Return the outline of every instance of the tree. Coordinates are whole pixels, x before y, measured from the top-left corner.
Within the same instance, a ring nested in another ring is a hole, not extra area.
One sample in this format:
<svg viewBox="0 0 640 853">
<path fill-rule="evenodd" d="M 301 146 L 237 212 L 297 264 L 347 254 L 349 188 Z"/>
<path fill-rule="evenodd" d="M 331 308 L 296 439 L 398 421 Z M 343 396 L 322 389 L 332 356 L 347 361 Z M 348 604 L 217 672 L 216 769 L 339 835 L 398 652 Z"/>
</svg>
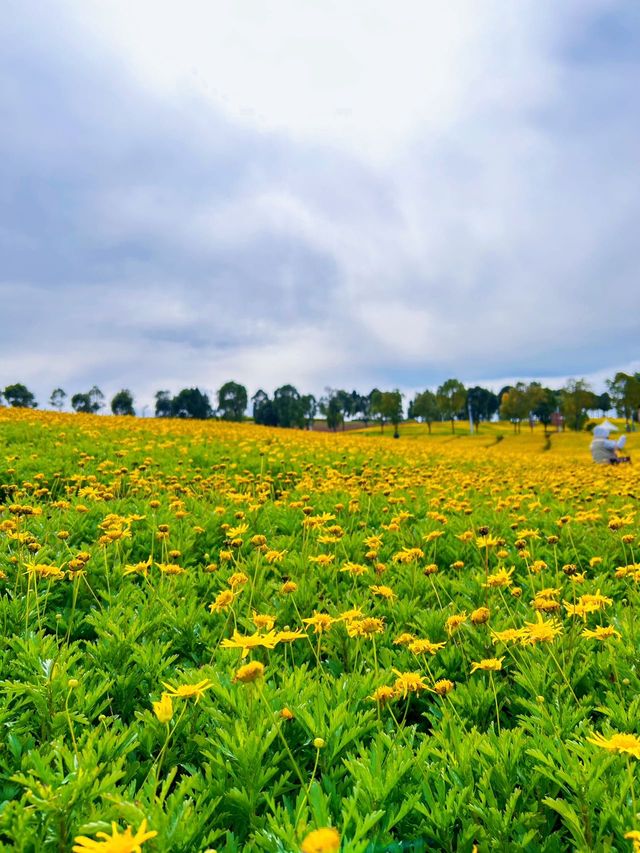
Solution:
<svg viewBox="0 0 640 853">
<path fill-rule="evenodd" d="M 426 390 L 416 395 L 410 406 L 410 416 L 420 420 L 427 424 L 429 434 L 431 434 L 431 426 L 433 421 L 438 419 L 440 414 L 435 393 Z"/>
<path fill-rule="evenodd" d="M 37 408 L 37 403 L 34 395 L 23 383 L 17 383 L 5 387 L 3 394 L 6 401 L 10 406 L 20 408 Z"/>
<path fill-rule="evenodd" d="M 499 398 L 495 393 L 488 389 L 479 386 L 475 386 L 467 390 L 467 405 L 469 416 L 476 427 L 482 420 L 489 421 L 498 410 L 499 406 Z"/>
<path fill-rule="evenodd" d="M 134 399 L 132 393 L 127 389 L 122 389 L 114 395 L 111 401 L 111 409 L 114 415 L 125 416 L 135 416 L 135 411 L 133 405 Z"/>
<path fill-rule="evenodd" d="M 64 402 L 67 396 L 66 392 L 62 388 L 57 388 L 52 391 L 51 396 L 49 402 L 52 407 L 57 409 L 60 411 L 64 406 Z"/>
<path fill-rule="evenodd" d="M 402 408 L 402 395 L 399 390 L 382 392 L 375 388 L 371 393 L 370 397 L 371 401 L 371 413 L 379 420 L 381 427 L 381 431 L 383 431 L 384 423 L 389 422 L 393 424 L 394 428 L 394 437 L 399 437 L 398 425 L 402 420 L 403 415 Z"/>
<path fill-rule="evenodd" d="M 75 393 L 71 399 L 71 404 L 74 411 L 81 413 L 93 413 L 91 399 L 88 393 Z"/>
<path fill-rule="evenodd" d="M 382 392 L 381 411 L 385 419 L 389 421 L 394 427 L 394 438 L 399 438 L 399 424 L 402 420 L 403 416 L 402 405 L 402 394 L 398 389 L 388 392 Z"/>
<path fill-rule="evenodd" d="M 276 414 L 272 402 L 267 394 L 260 388 L 252 398 L 253 412 L 253 417 L 256 424 L 268 426 L 275 426 L 277 423 Z"/>
<path fill-rule="evenodd" d="M 533 401 L 533 405 L 531 410 L 534 416 L 544 425 L 545 435 L 547 434 L 548 428 L 552 421 L 553 415 L 557 410 L 559 405 L 559 393 L 548 388 L 540 386 L 540 391 L 537 396 Z"/>
<path fill-rule="evenodd" d="M 167 390 L 161 390 L 156 392 L 155 397 L 155 417 L 172 417 L 172 398 L 170 392 Z"/>
<path fill-rule="evenodd" d="M 241 421 L 243 420 L 248 401 L 247 391 L 245 387 L 233 381 L 228 381 L 217 391 L 218 407 L 218 411 L 221 415 L 223 420 L 232 421 Z"/>
<path fill-rule="evenodd" d="M 354 417 L 358 416 L 366 426 L 371 416 L 371 403 L 369 395 L 362 395 L 354 390 L 351 394 L 351 413 Z"/>
<path fill-rule="evenodd" d="M 587 409 L 592 408 L 594 403 L 594 395 L 587 382 L 583 379 L 569 379 L 566 384 L 561 390 L 560 395 L 560 406 L 567 423 L 575 430 L 581 429 L 587 418 Z"/>
<path fill-rule="evenodd" d="M 351 413 L 353 404 L 352 395 L 345 391 L 326 388 L 326 395 L 321 399 L 320 406 L 321 412 L 325 415 L 328 429 L 335 430 L 341 425 L 344 430 L 344 424 L 345 416 Z"/>
<path fill-rule="evenodd" d="M 91 412 L 96 413 L 104 406 L 104 395 L 98 386 L 94 385 L 88 393 L 91 405 Z"/>
<path fill-rule="evenodd" d="M 640 405 L 640 377 L 633 376 L 622 372 L 617 372 L 612 380 L 607 381 L 607 385 L 609 390 L 611 401 L 618 415 L 625 418 L 627 428 L 631 417 L 637 419 L 637 412 Z"/>
<path fill-rule="evenodd" d="M 339 400 L 332 394 L 327 398 L 323 398 L 321 402 L 321 412 L 325 415 L 328 429 L 335 431 L 343 422 L 343 416 L 340 407 Z"/>
<path fill-rule="evenodd" d="M 381 432 L 383 432 L 384 426 L 384 417 L 382 409 L 382 393 L 379 389 L 375 388 L 369 393 L 370 407 L 370 413 L 372 417 L 380 423 L 381 428 Z"/>
<path fill-rule="evenodd" d="M 455 417 L 465 408 L 466 400 L 466 390 L 463 384 L 458 380 L 453 378 L 445 381 L 436 391 L 436 396 L 438 407 L 443 418 L 451 421 L 451 427 L 452 433 L 455 432 L 454 423 Z"/>
<path fill-rule="evenodd" d="M 313 426 L 313 422 L 317 411 L 318 405 L 315 397 L 311 394 L 301 396 L 301 406 L 306 428 L 309 429 Z"/>
<path fill-rule="evenodd" d="M 212 410 L 208 396 L 197 388 L 181 389 L 177 396 L 172 399 L 171 407 L 172 411 L 172 416 L 183 418 L 206 419 L 212 416 Z"/>
<path fill-rule="evenodd" d="M 96 414 L 103 405 L 104 396 L 100 389 L 94 385 L 89 392 L 74 394 L 71 399 L 72 406 L 76 412 Z"/>
<path fill-rule="evenodd" d="M 525 389 L 525 402 L 530 428 L 532 433 L 534 428 L 536 415 L 536 411 L 540 405 L 542 405 L 546 397 L 545 390 L 539 382 L 530 382 Z"/>
<path fill-rule="evenodd" d="M 304 428 L 304 417 L 300 394 L 294 386 L 287 384 L 276 389 L 274 393 L 273 406 L 277 425 L 284 428 L 295 427 Z"/>
<path fill-rule="evenodd" d="M 612 407 L 612 401 L 610 396 L 608 392 L 604 392 L 598 396 L 597 409 L 601 411 L 602 417 L 605 417 L 608 411 L 610 411 Z"/>
<path fill-rule="evenodd" d="M 514 428 L 514 432 L 519 432 L 522 420 L 526 418 L 529 412 L 529 402 L 527 396 L 527 386 L 522 382 L 518 382 L 502 394 L 499 410 L 501 419 L 512 421 Z"/>
</svg>

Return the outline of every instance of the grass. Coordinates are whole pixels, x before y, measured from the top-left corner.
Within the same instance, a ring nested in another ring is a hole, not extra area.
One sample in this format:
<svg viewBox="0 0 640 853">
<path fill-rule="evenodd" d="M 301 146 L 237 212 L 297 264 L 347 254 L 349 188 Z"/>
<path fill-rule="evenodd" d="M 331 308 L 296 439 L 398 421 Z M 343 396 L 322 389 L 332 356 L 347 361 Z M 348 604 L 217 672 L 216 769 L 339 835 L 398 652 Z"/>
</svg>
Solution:
<svg viewBox="0 0 640 853">
<path fill-rule="evenodd" d="M 0 461 L 1 681 L 0 842 L 5 850 L 70 851 L 76 837 L 147 828 L 144 851 L 299 851 L 313 830 L 336 827 L 344 851 L 419 850 L 627 850 L 633 842 L 623 837 L 636 827 L 636 739 L 639 699 L 636 553 L 638 476 L 634 467 L 606 468 L 590 464 L 588 434 L 554 433 L 547 451 L 541 428 L 515 435 L 508 424 L 483 425 L 475 437 L 439 424 L 430 438 L 424 425 L 403 425 L 399 442 L 375 428 L 359 433 L 316 434 L 231 424 L 122 419 L 0 409 Z M 121 850 L 103 837 L 94 850 Z"/>
</svg>

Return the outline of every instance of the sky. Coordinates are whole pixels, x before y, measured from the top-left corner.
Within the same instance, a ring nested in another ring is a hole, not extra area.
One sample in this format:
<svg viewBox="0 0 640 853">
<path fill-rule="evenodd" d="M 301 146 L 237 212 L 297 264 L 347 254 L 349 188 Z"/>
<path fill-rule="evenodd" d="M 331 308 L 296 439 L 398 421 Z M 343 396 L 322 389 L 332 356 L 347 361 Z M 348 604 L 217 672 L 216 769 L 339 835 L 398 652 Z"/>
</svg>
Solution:
<svg viewBox="0 0 640 853">
<path fill-rule="evenodd" d="M 509 381 L 539 379 L 557 388 L 569 377 L 586 377 L 598 391 L 617 370 L 640 370 L 640 262 L 640 4 L 595 0 L 398 0 L 252 0 L 59 0 L 3 0 L 0 13 L 0 386 L 24 381 L 44 405 L 56 386 L 72 394 L 98 384 L 108 398 L 122 387 L 132 389 L 139 410 L 151 411 L 155 390 L 198 386 L 212 395 L 228 379 L 268 392 L 285 383 L 320 396 L 327 387 L 400 389 L 408 396 L 452 377 L 498 389 Z"/>
</svg>

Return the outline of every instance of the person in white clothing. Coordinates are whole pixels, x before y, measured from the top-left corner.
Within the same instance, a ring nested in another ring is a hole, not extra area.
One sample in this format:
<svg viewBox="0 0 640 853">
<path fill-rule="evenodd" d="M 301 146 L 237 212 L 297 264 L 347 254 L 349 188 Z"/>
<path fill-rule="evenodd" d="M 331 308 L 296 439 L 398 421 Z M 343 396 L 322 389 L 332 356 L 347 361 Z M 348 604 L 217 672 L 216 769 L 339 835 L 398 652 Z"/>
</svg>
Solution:
<svg viewBox="0 0 640 853">
<path fill-rule="evenodd" d="M 617 431 L 617 427 L 606 419 L 602 424 L 597 425 L 593 430 L 593 439 L 590 447 L 593 461 L 600 464 L 608 464 L 631 463 L 630 456 L 622 456 L 618 454 L 618 451 L 623 449 L 626 443 L 626 435 L 622 435 L 617 441 L 609 438 L 611 432 Z"/>
</svg>

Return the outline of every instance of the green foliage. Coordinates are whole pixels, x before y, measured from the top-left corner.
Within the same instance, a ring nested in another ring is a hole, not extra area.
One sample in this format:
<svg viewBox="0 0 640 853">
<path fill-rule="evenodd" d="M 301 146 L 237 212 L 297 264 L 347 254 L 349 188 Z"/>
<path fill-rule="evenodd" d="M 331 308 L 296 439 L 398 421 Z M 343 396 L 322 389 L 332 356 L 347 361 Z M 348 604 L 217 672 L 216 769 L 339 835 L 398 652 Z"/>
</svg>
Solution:
<svg viewBox="0 0 640 853">
<path fill-rule="evenodd" d="M 609 474 L 550 455 L 493 457 L 487 443 L 468 448 L 446 434 L 434 455 L 423 427 L 421 442 L 393 442 L 384 436 L 323 436 L 220 422 L 122 420 L 1 410 L 0 432 L 7 451 L 0 461 L 0 619 L 5 640 L 0 652 L 0 848 L 33 852 L 70 850 L 76 837 L 146 824 L 158 835 L 143 844 L 143 851 L 297 851 L 312 829 L 336 826 L 349 853 L 503 850 L 546 851 L 630 849 L 624 833 L 637 827 L 636 758 L 590 742 L 595 734 L 636 733 L 640 701 L 635 493 L 638 475 L 630 470 Z M 535 625 L 540 619 L 559 628 L 551 641 L 501 641 L 495 633 Z M 596 609 L 570 615 L 583 594 L 601 600 Z M 242 665 L 262 663 L 264 674 L 245 684 Z M 271 631 L 296 631 L 293 639 L 262 643 Z M 261 640 L 243 659 L 237 636 Z M 472 672 L 472 664 L 501 657 L 500 667 Z M 413 649 L 406 635 L 443 647 Z M 298 399 L 286 386 L 277 399 L 288 406 Z M 157 706 L 171 695 L 172 713 L 164 719 Z M 613 630 L 603 642 L 590 636 L 596 628 Z M 471 617 L 487 605 L 488 621 Z M 330 621 L 318 631 L 318 613 Z"/>
</svg>

